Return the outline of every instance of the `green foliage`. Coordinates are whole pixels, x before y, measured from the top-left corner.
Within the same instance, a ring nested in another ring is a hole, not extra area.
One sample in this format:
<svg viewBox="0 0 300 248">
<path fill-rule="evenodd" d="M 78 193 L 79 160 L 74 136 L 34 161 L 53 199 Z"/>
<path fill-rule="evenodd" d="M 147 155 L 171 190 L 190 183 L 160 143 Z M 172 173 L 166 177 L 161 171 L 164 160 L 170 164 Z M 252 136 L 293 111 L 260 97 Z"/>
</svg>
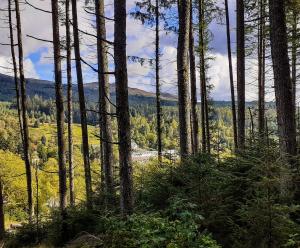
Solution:
<svg viewBox="0 0 300 248">
<path fill-rule="evenodd" d="M 143 185 L 139 190 L 138 194 L 140 202 L 144 202 L 143 208 L 163 210 L 172 208 L 171 202 L 174 197 L 186 201 L 195 206 L 197 213 L 203 216 L 203 227 L 208 229 L 224 247 L 279 247 L 296 242 L 300 230 L 298 225 L 292 221 L 291 216 L 298 208 L 292 201 L 293 192 L 291 188 L 293 179 L 287 166 L 287 162 L 279 156 L 277 148 L 271 144 L 267 145 L 253 143 L 252 146 L 236 157 L 218 160 L 212 156 L 200 155 L 188 160 L 176 167 L 162 168 L 152 167 L 152 170 L 144 171 L 143 178 Z"/>
<path fill-rule="evenodd" d="M 71 247 L 96 247 L 101 244 L 103 247 L 120 248 L 158 248 L 162 247 L 175 248 L 195 247 L 204 248 L 216 248 L 220 247 L 208 233 L 200 231 L 201 227 L 202 217 L 195 213 L 190 209 L 186 209 L 181 211 L 177 208 L 181 203 L 174 201 L 174 208 L 170 208 L 167 212 L 162 213 L 158 212 L 146 213 L 140 213 L 134 214 L 125 219 L 117 215 L 113 215 L 107 212 L 89 212 L 83 209 L 74 209 L 69 211 L 67 221 L 68 231 Z M 59 245 L 60 235 L 60 227 L 61 223 L 59 217 L 55 217 L 52 222 L 48 227 L 47 239 L 52 244 Z M 57 213 L 55 216 L 59 216 Z"/>
</svg>

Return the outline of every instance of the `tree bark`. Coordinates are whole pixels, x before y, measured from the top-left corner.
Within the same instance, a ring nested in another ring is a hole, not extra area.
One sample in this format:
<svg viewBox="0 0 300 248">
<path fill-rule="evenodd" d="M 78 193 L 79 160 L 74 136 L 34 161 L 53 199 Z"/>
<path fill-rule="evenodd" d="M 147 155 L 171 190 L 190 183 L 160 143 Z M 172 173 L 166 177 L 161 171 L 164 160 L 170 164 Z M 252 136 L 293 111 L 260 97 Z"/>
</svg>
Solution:
<svg viewBox="0 0 300 248">
<path fill-rule="evenodd" d="M 5 221 L 4 206 L 4 202 L 3 185 L 1 177 L 0 179 L 0 241 L 5 235 Z"/>
<path fill-rule="evenodd" d="M 126 44 L 126 0 L 114 0 L 115 37 L 114 52 L 116 87 L 116 99 L 117 107 L 118 125 L 119 147 L 120 178 L 121 196 L 121 210 L 123 215 L 131 214 L 133 210 L 133 193 L 132 170 L 131 143 L 130 124 L 130 120 L 128 96 L 128 82 L 127 67 Z"/>
<path fill-rule="evenodd" d="M 160 47 L 159 26 L 159 2 L 160 1 L 156 0 L 155 11 L 155 63 L 156 83 L 156 107 L 157 127 L 157 140 L 158 160 L 160 165 L 162 162 L 162 135 L 161 120 L 162 114 L 161 103 L 160 82 Z"/>
<path fill-rule="evenodd" d="M 232 123 L 234 139 L 234 144 L 235 150 L 238 148 L 237 131 L 236 108 L 235 97 L 235 92 L 233 74 L 232 56 L 231 45 L 231 41 L 230 24 L 229 9 L 228 4 L 228 0 L 225 0 L 225 4 L 226 22 L 227 42 L 228 55 L 229 73 L 230 80 L 231 98 L 231 103 L 232 119 Z"/>
<path fill-rule="evenodd" d="M 15 0 L 16 23 L 17 29 L 18 48 L 19 58 L 19 71 L 21 91 L 21 98 L 22 114 L 23 134 L 24 138 L 23 143 L 24 157 L 26 173 L 27 190 L 28 200 L 28 210 L 29 220 L 31 223 L 34 213 L 33 199 L 32 186 L 32 177 L 30 161 L 29 152 L 29 132 L 28 127 L 27 106 L 26 85 L 24 73 L 23 59 L 22 32 L 21 20 L 20 13 L 19 4 L 19 0 Z"/>
<path fill-rule="evenodd" d="M 261 138 L 265 136 L 265 17 L 264 4 L 265 4 L 263 0 L 260 0 L 259 5 L 260 10 L 259 19 L 260 19 L 259 23 L 258 44 L 258 124 L 259 134 Z"/>
<path fill-rule="evenodd" d="M 63 213 L 67 205 L 67 194 L 66 175 L 65 152 L 64 126 L 64 104 L 62 88 L 62 82 L 61 59 L 60 43 L 59 20 L 59 11 L 58 0 L 52 0 L 52 17 L 53 39 L 54 62 L 55 82 L 56 104 L 57 135 L 58 149 L 59 175 L 59 184 L 60 204 L 60 208 Z"/>
<path fill-rule="evenodd" d="M 111 110 L 110 105 L 110 94 L 109 75 L 107 74 L 108 70 L 107 47 L 104 40 L 106 39 L 106 29 L 104 15 L 105 17 L 104 6 L 104 0 L 95 0 L 96 19 L 97 31 L 97 36 L 99 37 L 97 40 L 97 47 L 98 69 L 99 95 L 100 127 L 100 135 L 102 144 L 103 152 L 103 162 L 105 185 L 107 200 L 112 204 L 115 194 L 114 190 L 113 169 L 113 160 L 112 133 L 111 126 L 112 124 L 110 114 Z"/>
<path fill-rule="evenodd" d="M 237 9 L 237 15 L 236 19 L 237 23 L 237 92 L 238 112 L 238 145 L 239 149 L 243 149 L 245 146 L 245 34 L 244 11 L 244 1 L 238 0 L 236 1 Z"/>
<path fill-rule="evenodd" d="M 74 181 L 73 148 L 73 134 L 72 130 L 73 120 L 73 104 L 72 81 L 72 64 L 71 60 L 72 58 L 72 54 L 71 56 L 72 50 L 70 24 L 70 0 L 66 0 L 65 3 L 65 7 L 66 17 L 65 21 L 66 31 L 66 49 L 67 55 L 66 59 L 67 73 L 67 102 L 68 136 L 68 151 L 69 173 L 69 187 L 70 201 L 70 205 L 73 206 L 75 205 L 75 200 Z"/>
<path fill-rule="evenodd" d="M 192 129 L 193 153 L 196 154 L 199 152 L 199 139 L 198 135 L 199 131 L 198 114 L 197 107 L 197 97 L 196 76 L 196 70 L 195 53 L 194 44 L 193 23 L 193 9 L 191 4 L 190 13 L 190 21 L 189 42 L 189 50 L 190 66 L 190 70 L 191 102 L 191 111 Z"/>
<path fill-rule="evenodd" d="M 83 155 L 85 175 L 86 196 L 87 202 L 87 208 L 92 208 L 92 195 L 91 172 L 90 168 L 89 149 L 88 135 L 87 120 L 86 113 L 85 98 L 83 80 L 81 62 L 80 46 L 79 35 L 78 25 L 77 6 L 77 0 L 72 0 L 72 9 L 73 25 L 74 47 L 76 66 L 77 79 L 79 99 L 81 121 L 82 139 Z"/>
<path fill-rule="evenodd" d="M 12 5 L 11 0 L 8 0 L 8 12 L 9 22 L 10 42 L 10 46 L 12 59 L 14 76 L 15 86 L 16 96 L 16 100 L 18 116 L 20 129 L 21 139 L 23 143 L 24 137 L 23 138 L 22 116 L 21 103 L 20 94 L 19 83 L 18 78 L 17 65 L 14 47 L 14 35 L 12 19 L 12 11 L 11 7 Z"/>
<path fill-rule="evenodd" d="M 190 0 L 178 0 L 179 26 L 178 46 L 177 51 L 177 60 L 178 82 L 178 94 L 179 114 L 180 152 L 181 158 L 185 158 L 191 154 L 191 132 L 190 113 L 189 84 L 189 65 L 188 61 L 189 43 L 189 33 L 190 11 Z"/>
<path fill-rule="evenodd" d="M 287 36 L 287 32 L 284 0 L 269 0 L 270 24 L 271 48 L 273 67 L 276 102 L 277 110 L 277 118 L 281 152 L 292 156 L 296 155 L 296 134 L 295 111 L 295 106 L 293 103 L 293 88 L 290 76 L 290 67 L 288 53 Z"/>
<path fill-rule="evenodd" d="M 202 148 L 203 152 L 207 152 L 210 153 L 210 136 L 209 117 L 207 89 L 206 77 L 205 52 L 205 44 L 204 40 L 205 32 L 204 27 L 205 23 L 204 16 L 204 2 L 203 0 L 199 0 L 199 10 L 198 8 L 199 14 L 198 13 L 199 19 L 199 48 L 200 64 L 200 68 L 201 100 L 201 106 L 202 128 Z"/>
<path fill-rule="evenodd" d="M 296 105 L 296 96 L 297 90 L 296 86 L 297 78 L 297 20 L 298 22 L 297 14 L 295 10 L 293 10 L 292 13 L 292 53 L 292 77 L 293 95 L 293 103 L 295 107 Z"/>
</svg>

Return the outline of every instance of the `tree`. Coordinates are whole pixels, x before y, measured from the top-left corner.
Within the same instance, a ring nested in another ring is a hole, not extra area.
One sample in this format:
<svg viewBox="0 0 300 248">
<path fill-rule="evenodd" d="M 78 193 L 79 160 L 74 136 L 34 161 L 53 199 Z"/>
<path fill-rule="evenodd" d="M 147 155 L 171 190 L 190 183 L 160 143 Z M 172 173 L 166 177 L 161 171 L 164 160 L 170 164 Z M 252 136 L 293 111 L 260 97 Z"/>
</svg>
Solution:
<svg viewBox="0 0 300 248">
<path fill-rule="evenodd" d="M 70 202 L 71 206 L 75 206 L 74 178 L 73 151 L 73 134 L 72 130 L 73 118 L 73 110 L 72 75 L 72 63 L 71 61 L 72 57 L 71 52 L 72 54 L 71 34 L 70 27 L 70 0 L 66 0 L 65 3 L 65 13 L 66 41 L 66 49 L 67 55 L 66 55 L 67 77 L 67 109 L 68 131 L 68 151 L 69 173 L 69 186 Z"/>
<path fill-rule="evenodd" d="M 87 121 L 84 89 L 81 62 L 80 42 L 79 39 L 78 21 L 77 10 L 77 0 L 72 0 L 72 9 L 73 25 L 74 47 L 76 65 L 76 69 L 78 89 L 79 100 L 80 110 L 81 128 L 82 132 L 82 138 L 83 156 L 84 162 L 86 191 L 87 205 L 88 208 L 92 208 L 92 196 L 91 173 L 90 167 L 89 150 L 89 145 L 88 136 Z"/>
<path fill-rule="evenodd" d="M 232 121 L 232 125 L 234 137 L 234 144 L 236 150 L 238 148 L 237 131 L 236 109 L 235 98 L 235 92 L 233 76 L 232 56 L 231 47 L 231 43 L 230 24 L 229 9 L 228 4 L 228 0 L 225 0 L 225 7 L 226 23 L 227 43 L 228 54 L 229 74 L 230 79 L 231 99 L 231 103 Z"/>
<path fill-rule="evenodd" d="M 190 76 L 191 98 L 191 114 L 192 124 L 191 122 L 192 130 L 192 135 L 193 153 L 195 154 L 199 152 L 199 139 L 198 135 L 199 131 L 198 114 L 197 109 L 197 97 L 196 76 L 196 66 L 195 55 L 194 40 L 193 19 L 193 9 L 191 4 L 190 13 L 190 18 L 189 43 L 189 47 L 190 69 Z"/>
<path fill-rule="evenodd" d="M 97 48 L 98 70 L 99 95 L 100 129 L 100 134 L 103 151 L 103 158 L 104 176 L 105 182 L 106 194 L 111 202 L 115 194 L 114 190 L 113 169 L 113 159 L 112 134 L 111 125 L 112 125 L 110 116 L 111 112 L 110 105 L 110 90 L 108 68 L 107 50 L 106 37 L 106 32 L 104 6 L 104 1 L 95 0 L 96 21 L 97 37 Z"/>
<path fill-rule="evenodd" d="M 64 104 L 62 88 L 62 83 L 61 60 L 61 53 L 60 49 L 61 45 L 60 41 L 59 22 L 59 11 L 58 0 L 51 0 L 52 8 L 52 17 L 53 39 L 54 62 L 55 82 L 56 104 L 56 110 L 57 132 L 58 153 L 59 175 L 59 184 L 60 204 L 60 208 L 63 216 L 64 216 L 67 203 L 67 194 L 66 175 L 65 152 L 64 122 Z"/>
<path fill-rule="evenodd" d="M 179 118 L 180 148 L 180 152 L 181 158 L 185 158 L 191 154 L 191 130 L 190 115 L 189 92 L 188 86 L 189 78 L 188 56 L 189 44 L 189 39 L 190 7 L 190 0 L 178 0 L 179 26 L 178 44 L 177 53 L 177 62 L 178 84 L 178 94 L 179 114 Z"/>
<path fill-rule="evenodd" d="M 162 111 L 161 106 L 160 79 L 160 37 L 159 26 L 160 22 L 159 20 L 160 16 L 159 9 L 159 0 L 156 0 L 155 3 L 155 70 L 156 90 L 156 105 L 157 131 L 157 140 L 158 160 L 161 165 L 162 159 L 162 126 L 161 128 L 162 122 Z"/>
<path fill-rule="evenodd" d="M 199 0 L 198 3 L 199 34 L 199 46 L 200 68 L 200 78 L 201 100 L 201 109 L 202 137 L 202 148 L 203 152 L 207 152 L 210 153 L 210 134 L 209 117 L 207 86 L 206 68 L 205 49 L 205 29 L 204 2 L 203 0 Z"/>
<path fill-rule="evenodd" d="M 4 205 L 4 199 L 3 188 L 2 179 L 0 176 L 0 239 L 2 239 L 4 237 L 5 233 L 5 222 Z"/>
<path fill-rule="evenodd" d="M 245 145 L 245 37 L 244 8 L 244 0 L 237 0 L 236 3 L 237 9 L 236 13 L 237 31 L 237 91 L 238 113 L 238 148 L 243 149 Z"/>
<path fill-rule="evenodd" d="M 14 76 L 15 86 L 16 95 L 17 107 L 19 121 L 21 138 L 23 141 L 24 137 L 23 139 L 22 117 L 21 102 L 20 96 L 20 93 L 18 77 L 18 72 L 14 46 L 14 33 L 12 19 L 12 5 L 11 0 L 8 0 L 8 13 L 9 23 L 10 43 L 11 55 L 12 59 Z"/>
<path fill-rule="evenodd" d="M 26 173 L 27 187 L 28 203 L 28 207 L 29 221 L 31 221 L 34 213 L 33 201 L 32 184 L 32 178 L 30 161 L 29 152 L 29 132 L 28 127 L 27 106 L 26 83 L 25 81 L 23 61 L 24 57 L 23 56 L 22 33 L 21 19 L 19 5 L 19 0 L 15 0 L 15 5 L 17 33 L 18 44 L 19 64 L 19 71 L 21 91 L 21 101 L 22 113 L 23 135 L 23 150 L 25 163 Z"/>
<path fill-rule="evenodd" d="M 133 193 L 132 170 L 131 144 L 130 121 L 128 95 L 128 82 L 127 67 L 126 44 L 126 0 L 115 0 L 114 3 L 115 34 L 114 47 L 115 74 L 116 88 L 116 101 L 117 107 L 118 127 L 119 149 L 120 176 L 121 198 L 121 210 L 124 216 L 133 212 Z"/>
<path fill-rule="evenodd" d="M 259 2 L 259 13 L 258 42 L 258 125 L 259 133 L 260 137 L 263 137 L 265 133 L 265 58 L 266 40 L 265 35 L 266 37 L 265 30 L 265 1 L 261 0 Z"/>
<path fill-rule="evenodd" d="M 281 153 L 292 156 L 296 155 L 296 134 L 295 111 L 295 106 L 293 103 L 293 88 L 290 76 L 290 69 L 288 53 L 287 32 L 285 10 L 286 5 L 284 0 L 270 0 L 269 3 L 270 27 L 271 45 L 272 60 L 273 64 L 274 83 L 276 100 L 277 118 Z"/>
</svg>

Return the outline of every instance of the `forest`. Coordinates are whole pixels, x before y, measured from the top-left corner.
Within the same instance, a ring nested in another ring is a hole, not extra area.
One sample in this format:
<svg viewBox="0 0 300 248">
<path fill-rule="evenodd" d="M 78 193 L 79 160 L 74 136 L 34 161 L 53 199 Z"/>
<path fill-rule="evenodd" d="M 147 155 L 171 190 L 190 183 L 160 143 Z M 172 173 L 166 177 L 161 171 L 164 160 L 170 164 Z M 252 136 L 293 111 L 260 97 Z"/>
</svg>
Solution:
<svg viewBox="0 0 300 248">
<path fill-rule="evenodd" d="M 300 248 L 300 107 L 298 96 L 300 41 L 300 0 L 41 0 L 0 0 L 0 247 L 32 247 L 49 248 L 53 247 L 156 248 Z"/>
</svg>

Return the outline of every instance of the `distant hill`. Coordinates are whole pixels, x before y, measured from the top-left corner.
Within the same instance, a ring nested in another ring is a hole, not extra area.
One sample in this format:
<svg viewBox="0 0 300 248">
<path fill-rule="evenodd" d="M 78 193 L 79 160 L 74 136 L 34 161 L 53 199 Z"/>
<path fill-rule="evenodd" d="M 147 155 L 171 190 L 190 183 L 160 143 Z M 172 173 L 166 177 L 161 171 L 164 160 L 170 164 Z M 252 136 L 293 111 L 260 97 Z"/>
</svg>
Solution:
<svg viewBox="0 0 300 248">
<path fill-rule="evenodd" d="M 27 91 L 27 95 L 30 96 L 38 95 L 46 99 L 55 98 L 55 93 L 54 82 L 49 81 L 45 80 L 33 79 L 28 78 L 30 79 L 26 79 L 27 85 L 26 89 Z M 6 75 L 0 73 L 0 101 L 12 101 L 15 97 L 15 87 L 14 78 L 10 76 Z M 131 104 L 155 104 L 155 93 L 150 92 L 136 88 L 129 88 L 129 100 Z M 95 83 L 86 83 L 84 86 L 85 94 L 87 101 L 96 102 L 98 101 L 98 83 L 94 82 Z M 161 94 L 164 105 L 176 105 L 177 100 L 176 96 L 166 93 Z M 115 97 L 115 84 L 110 85 L 112 99 L 116 98 Z M 79 97 L 78 96 L 77 85 L 73 85 L 73 93 L 75 98 Z M 64 94 L 66 93 L 67 85 L 63 85 Z"/>
<path fill-rule="evenodd" d="M 27 83 L 27 95 L 31 97 L 37 95 L 45 99 L 55 98 L 54 82 L 49 81 L 45 80 L 35 79 L 26 79 Z M 152 105 L 156 104 L 155 93 L 149 92 L 141 89 L 129 87 L 129 101 L 131 105 L 143 104 L 147 104 Z M 0 73 L 0 101 L 12 101 L 15 97 L 15 91 L 14 78 Z M 86 99 L 90 102 L 98 102 L 98 83 L 94 82 L 92 83 L 86 83 L 84 86 Z M 177 97 L 171 94 L 167 93 L 162 93 L 162 106 L 173 106 L 177 105 Z M 214 107 L 231 107 L 231 102 L 229 101 L 214 101 Z M 114 102 L 115 98 L 115 85 L 111 83 L 110 87 L 111 93 L 111 97 Z M 78 98 L 77 84 L 73 84 L 73 92 L 75 99 Z M 254 106 L 258 103 L 254 102 L 246 102 L 247 107 L 250 106 Z M 267 107 L 271 108 L 275 107 L 275 103 L 269 101 Z M 64 94 L 66 95 L 67 85 L 63 85 Z"/>
</svg>

